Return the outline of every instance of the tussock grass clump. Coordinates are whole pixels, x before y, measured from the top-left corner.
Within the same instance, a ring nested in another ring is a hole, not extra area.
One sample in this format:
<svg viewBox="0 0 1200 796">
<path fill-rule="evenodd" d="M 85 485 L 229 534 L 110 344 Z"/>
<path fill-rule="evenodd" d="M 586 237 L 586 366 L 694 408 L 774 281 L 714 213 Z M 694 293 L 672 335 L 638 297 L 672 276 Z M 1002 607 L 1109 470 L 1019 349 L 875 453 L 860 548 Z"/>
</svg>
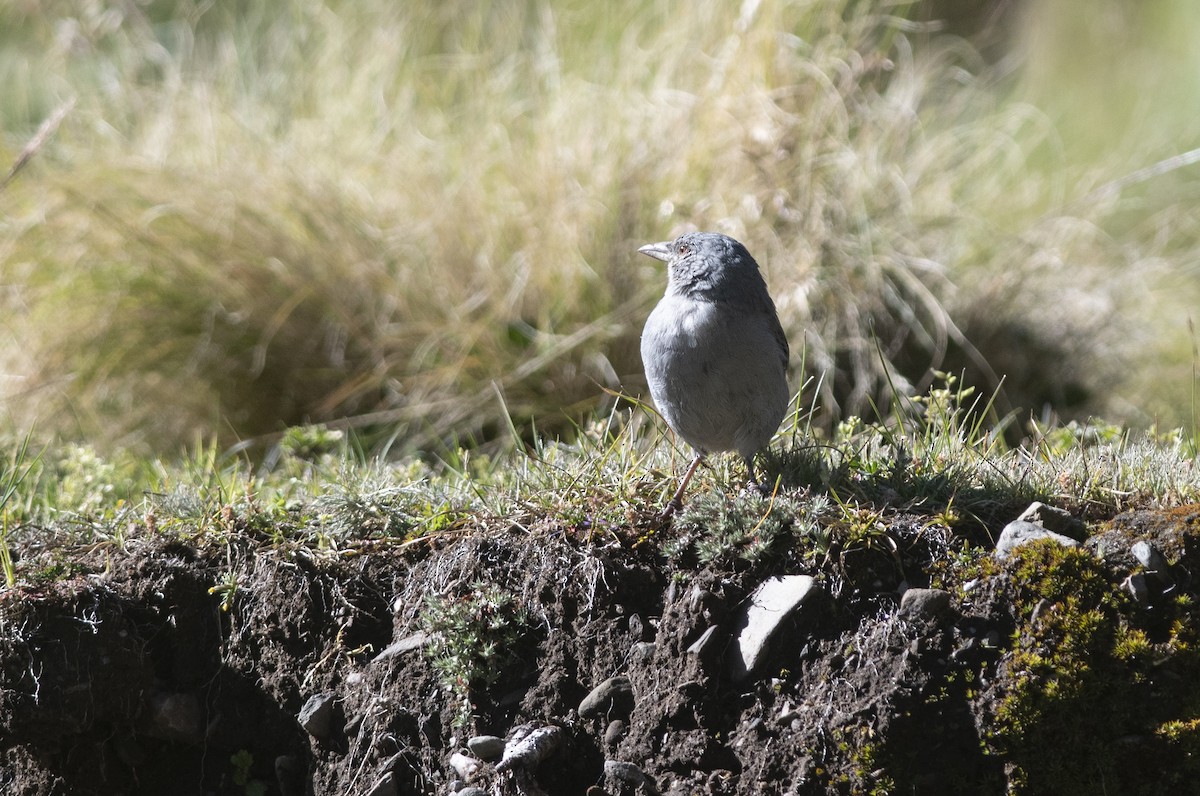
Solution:
<svg viewBox="0 0 1200 796">
<path fill-rule="evenodd" d="M 1159 245 L 1185 203 L 1181 195 L 1149 200 L 1158 226 L 1122 215 L 1131 237 L 1116 245 L 1102 224 L 1119 203 L 1062 204 L 1145 159 L 1136 151 L 1082 171 L 1058 159 L 1054 127 L 1040 111 L 1001 96 L 989 67 L 962 42 L 908 23 L 892 3 L 706 2 L 680 9 L 655 0 L 606 4 L 400 4 L 295 0 L 269 10 L 178 1 L 146 6 L 54 3 L 0 10 L 5 39 L 0 74 L 31 78 L 0 81 L 1 149 L 12 160 L 38 123 L 68 96 L 78 102 L 53 139 L 4 191 L 0 215 L 0 261 L 10 336 L 4 352 L 12 414 L 72 436 L 161 449 L 190 439 L 197 428 L 231 442 L 313 420 L 398 429 L 393 438 L 412 447 L 502 433 L 510 416 L 553 431 L 605 401 L 597 385 L 641 388 L 636 334 L 664 277 L 635 247 L 691 227 L 720 229 L 743 240 L 764 266 L 794 346 L 819 382 L 820 425 L 885 408 L 896 394 L 922 390 L 939 362 L 988 387 L 1004 372 L 1010 404 L 1092 407 L 1137 340 L 1120 321 L 1150 267 L 1178 262 L 1180 249 Z"/>
</svg>

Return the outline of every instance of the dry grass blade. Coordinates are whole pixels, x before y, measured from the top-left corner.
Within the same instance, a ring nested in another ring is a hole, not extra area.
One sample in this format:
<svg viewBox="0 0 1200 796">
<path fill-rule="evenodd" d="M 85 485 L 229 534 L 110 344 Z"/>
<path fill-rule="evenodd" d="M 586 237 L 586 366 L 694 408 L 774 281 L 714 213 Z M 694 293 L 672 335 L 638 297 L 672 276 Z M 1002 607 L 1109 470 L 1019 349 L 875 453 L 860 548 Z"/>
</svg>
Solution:
<svg viewBox="0 0 1200 796">
<path fill-rule="evenodd" d="M 49 141 L 68 114 L 73 110 L 76 104 L 75 98 L 71 98 L 59 106 L 42 124 L 28 143 L 19 154 L 5 176 L 0 181 L 0 191 L 4 190 L 45 144 Z"/>
</svg>

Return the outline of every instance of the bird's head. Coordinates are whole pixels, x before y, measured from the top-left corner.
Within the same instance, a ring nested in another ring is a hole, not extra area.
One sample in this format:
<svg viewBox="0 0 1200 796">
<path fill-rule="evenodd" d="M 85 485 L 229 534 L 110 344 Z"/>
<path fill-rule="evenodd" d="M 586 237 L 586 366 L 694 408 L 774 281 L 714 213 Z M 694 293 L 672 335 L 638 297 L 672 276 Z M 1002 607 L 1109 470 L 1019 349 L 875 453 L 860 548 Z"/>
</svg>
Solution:
<svg viewBox="0 0 1200 796">
<path fill-rule="evenodd" d="M 737 300 L 744 292 L 761 290 L 765 295 L 765 288 L 757 263 L 741 243 L 723 234 L 710 232 L 688 232 L 671 241 L 645 245 L 639 248 L 639 252 L 668 263 L 668 294 L 677 294 L 714 300 Z"/>
</svg>

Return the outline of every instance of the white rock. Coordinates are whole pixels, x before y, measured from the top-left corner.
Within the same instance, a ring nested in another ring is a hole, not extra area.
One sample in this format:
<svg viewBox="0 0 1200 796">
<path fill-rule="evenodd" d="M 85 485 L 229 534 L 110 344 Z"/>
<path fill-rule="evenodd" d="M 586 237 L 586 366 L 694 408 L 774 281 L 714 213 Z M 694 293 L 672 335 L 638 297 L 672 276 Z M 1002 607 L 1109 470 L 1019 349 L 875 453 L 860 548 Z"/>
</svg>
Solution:
<svg viewBox="0 0 1200 796">
<path fill-rule="evenodd" d="M 1034 502 L 1016 519 L 1041 526 L 1051 531 L 1060 532 L 1070 531 L 1082 527 L 1082 523 L 1066 510 L 1039 502 Z"/>
<path fill-rule="evenodd" d="M 527 725 L 515 729 L 508 741 L 501 761 L 496 766 L 497 771 L 513 769 L 533 770 L 546 758 L 552 754 L 562 744 L 563 732 L 558 726 L 545 726 L 533 728 Z"/>
<path fill-rule="evenodd" d="M 770 640 L 786 618 L 813 592 L 814 580 L 811 576 L 790 575 L 770 578 L 755 590 L 734 629 L 734 640 L 730 648 L 728 665 L 732 679 L 736 681 L 744 680 L 765 657 Z"/>
<path fill-rule="evenodd" d="M 1062 545 L 1074 547 L 1078 545 L 1077 541 L 1067 536 L 1048 530 L 1040 525 L 1021 520 L 1016 520 L 1008 524 L 1002 532 L 996 544 L 994 555 L 1001 559 L 1007 558 L 1010 553 L 1021 545 L 1037 539 L 1051 539 Z"/>
<path fill-rule="evenodd" d="M 469 781 L 471 777 L 478 769 L 480 765 L 480 761 L 468 755 L 458 752 L 454 752 L 449 759 L 449 764 L 459 778 Z"/>
<path fill-rule="evenodd" d="M 1168 576 L 1170 566 L 1165 557 L 1157 548 L 1148 541 L 1143 540 L 1132 544 L 1130 551 L 1133 556 L 1144 568 L 1149 573 L 1162 576 Z"/>
</svg>

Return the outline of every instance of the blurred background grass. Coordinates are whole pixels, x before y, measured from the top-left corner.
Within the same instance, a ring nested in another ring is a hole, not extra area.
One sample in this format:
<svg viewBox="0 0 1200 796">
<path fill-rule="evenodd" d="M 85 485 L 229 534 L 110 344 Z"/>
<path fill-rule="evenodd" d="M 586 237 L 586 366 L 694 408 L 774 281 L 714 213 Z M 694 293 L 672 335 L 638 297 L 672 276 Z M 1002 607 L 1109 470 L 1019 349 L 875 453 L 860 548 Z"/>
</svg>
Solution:
<svg viewBox="0 0 1200 796">
<path fill-rule="evenodd" d="M 817 377 L 803 403 L 818 405 L 820 424 L 886 407 L 897 391 L 924 390 L 940 367 L 990 392 L 1004 378 L 999 407 L 1018 419 L 1098 416 L 1134 425 L 1194 426 L 1195 344 L 1188 322 L 1200 296 L 1200 222 L 1195 211 L 1200 169 L 1184 155 L 1200 145 L 1200 56 L 1191 45 L 1200 10 L 1187 0 L 1132 4 L 1118 0 L 730 2 L 527 0 L 416 2 L 295 0 L 258 4 L 155 0 L 0 3 L 0 171 L 7 170 L 55 110 L 74 100 L 61 125 L 0 192 L 3 403 L 11 426 L 151 452 L 212 435 L 230 444 L 305 422 L 335 421 L 415 447 L 491 436 L 511 418 L 553 432 L 611 400 L 602 387 L 640 394 L 639 328 L 665 283 L 662 271 L 635 248 L 692 228 L 722 230 L 744 241 L 762 264 L 793 344 L 796 387 L 803 371 Z"/>
</svg>

